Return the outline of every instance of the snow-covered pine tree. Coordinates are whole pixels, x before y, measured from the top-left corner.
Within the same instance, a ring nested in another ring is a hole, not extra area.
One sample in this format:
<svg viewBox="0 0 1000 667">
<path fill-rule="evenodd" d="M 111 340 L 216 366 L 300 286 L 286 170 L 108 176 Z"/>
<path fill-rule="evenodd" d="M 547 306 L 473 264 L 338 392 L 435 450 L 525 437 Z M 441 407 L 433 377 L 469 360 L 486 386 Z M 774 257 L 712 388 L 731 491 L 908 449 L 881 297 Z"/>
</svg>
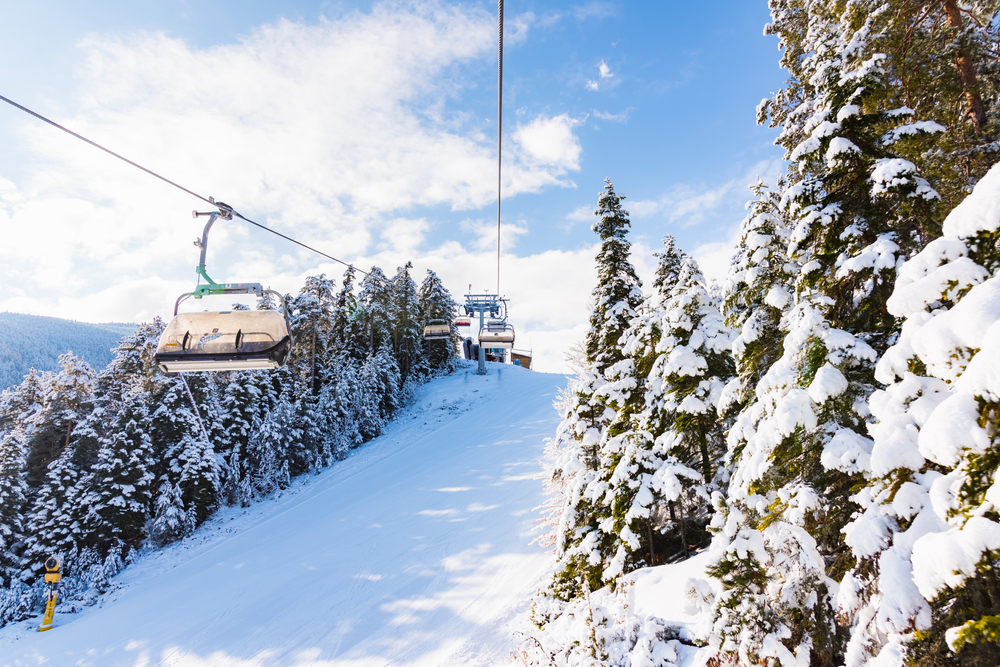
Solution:
<svg viewBox="0 0 1000 667">
<path fill-rule="evenodd" d="M 292 323 L 296 349 L 293 356 L 298 359 L 301 366 L 300 371 L 308 381 L 310 390 L 314 396 L 318 393 L 331 343 L 330 326 L 330 319 L 334 301 L 335 281 L 322 275 L 307 277 L 304 285 L 294 300 Z"/>
<path fill-rule="evenodd" d="M 423 325 L 421 321 L 420 305 L 416 284 L 410 274 L 413 262 L 408 262 L 399 268 L 391 283 L 391 306 L 389 312 L 392 325 L 391 336 L 393 350 L 403 383 L 417 381 L 426 373 L 427 365 L 423 355 Z"/>
<path fill-rule="evenodd" d="M 886 108 L 908 107 L 914 109 L 917 117 L 941 124 L 947 130 L 934 137 L 931 149 L 925 146 L 902 147 L 902 157 L 914 162 L 942 196 L 945 212 L 955 207 L 1000 156 L 997 138 L 1000 134 L 1000 60 L 995 56 L 1000 49 L 1000 4 L 993 0 L 966 2 L 955 0 L 907 0 L 898 3 L 880 19 L 877 31 L 878 49 L 888 55 L 885 66 L 894 85 L 886 87 L 881 94 L 888 98 L 884 103 Z"/>
<path fill-rule="evenodd" d="M 587 360 L 593 364 L 598 374 L 603 374 L 608 368 L 625 358 L 618 341 L 629 325 L 642 301 L 641 283 L 629 259 L 631 245 L 626 238 L 630 224 L 627 211 L 622 208 L 622 201 L 626 196 L 616 194 L 610 179 L 605 179 L 605 189 L 599 195 L 598 208 L 594 213 L 600 218 L 591 229 L 601 237 L 601 247 L 596 258 L 598 285 L 592 293 L 594 308 L 590 318 L 590 327 L 586 341 Z"/>
<path fill-rule="evenodd" d="M 87 534 L 85 526 L 91 523 L 85 518 L 89 508 L 84 504 L 89 475 L 80 471 L 74 460 L 74 453 L 72 443 L 48 466 L 45 481 L 36 493 L 30 510 L 25 516 L 25 547 L 21 560 L 22 573 L 21 578 L 29 580 L 44 570 L 43 563 L 50 555 L 60 556 L 68 569 L 74 567 L 73 556 L 85 547 L 91 536 Z"/>
<path fill-rule="evenodd" d="M 732 373 L 729 333 L 694 261 L 676 249 L 672 236 L 664 238 L 665 252 L 658 253 L 657 288 L 644 312 L 635 318 L 619 342 L 628 358 L 605 373 L 608 382 L 597 391 L 617 413 L 617 419 L 601 434 L 599 471 L 583 493 L 593 504 L 607 534 L 611 553 L 603 552 L 606 565 L 602 575 L 606 582 L 642 565 L 687 553 L 687 545 L 701 542 L 708 516 L 708 497 L 716 486 L 715 476 L 724 453 L 724 424 L 716 415 L 715 402 Z"/>
<path fill-rule="evenodd" d="M 165 479 L 161 484 L 157 494 L 153 512 L 153 517 L 149 527 L 149 539 L 154 545 L 162 546 L 181 538 L 190 533 L 194 528 L 194 520 L 187 512 L 183 502 L 179 488 Z"/>
<path fill-rule="evenodd" d="M 722 465 L 726 450 L 725 438 L 728 422 L 719 416 L 716 407 L 723 390 L 735 373 L 731 350 L 732 342 L 731 331 L 724 323 L 718 300 L 711 295 L 705 280 L 692 258 L 683 254 L 677 278 L 659 312 L 656 327 L 661 335 L 654 348 L 657 355 L 647 378 L 643 412 L 637 415 L 636 425 L 652 438 L 652 449 L 669 463 L 660 468 L 659 496 L 669 503 L 675 538 L 680 540 L 680 552 L 687 553 L 687 546 L 705 542 L 705 528 L 711 515 L 710 496 L 725 486 L 729 476 Z"/>
<path fill-rule="evenodd" d="M 152 442 L 147 432 L 149 421 L 147 409 L 139 396 L 132 395 L 126 398 L 108 434 L 102 438 L 93 471 L 89 490 L 84 501 L 89 511 L 95 514 L 99 524 L 90 528 L 98 534 L 90 536 L 89 543 L 97 545 L 103 554 L 116 540 L 133 547 L 138 546 L 145 537 L 145 527 L 152 510 L 154 483 Z"/>
<path fill-rule="evenodd" d="M 290 481 L 287 452 L 288 443 L 293 433 L 291 406 L 284 402 L 283 410 L 270 412 L 256 423 L 243 460 L 245 465 L 243 479 L 250 493 L 250 499 L 258 500 L 280 489 L 288 488 Z"/>
<path fill-rule="evenodd" d="M 748 214 L 741 224 L 740 240 L 724 288 L 724 310 L 727 325 L 737 330 L 738 334 L 733 343 L 733 354 L 738 376 L 727 389 L 722 408 L 731 403 L 743 403 L 752 399 L 754 388 L 770 367 L 781 355 L 781 318 L 793 301 L 793 281 L 800 268 L 786 257 L 790 230 L 780 205 L 778 195 L 759 179 L 752 187 L 755 197 L 747 203 Z"/>
<path fill-rule="evenodd" d="M 367 348 L 371 354 L 376 354 L 383 345 L 392 345 L 392 323 L 391 319 L 392 299 L 391 283 L 380 268 L 373 266 L 363 280 L 359 296 L 362 312 L 362 322 L 368 338 L 368 344 Z"/>
<path fill-rule="evenodd" d="M 834 583 L 854 563 L 840 533 L 852 514 L 851 491 L 860 482 L 870 445 L 866 436 L 867 398 L 874 389 L 874 362 L 890 341 L 896 323 L 884 308 L 894 282 L 897 258 L 911 254 L 932 234 L 934 191 L 916 172 L 916 165 L 893 154 L 893 144 L 905 136 L 912 140 L 942 129 L 932 123 L 910 122 L 911 110 L 880 108 L 877 92 L 887 86 L 882 55 L 871 44 L 873 29 L 888 7 L 878 3 L 773 2 L 771 31 L 780 35 L 785 49 L 783 63 L 793 75 L 786 90 L 761 107 L 784 127 L 779 140 L 793 166 L 780 203 L 794 223 L 788 254 L 803 265 L 798 280 L 798 302 L 785 317 L 782 354 L 756 386 L 756 402 L 729 441 L 741 449 L 730 489 L 730 508 L 719 534 L 727 553 L 759 539 L 744 530 L 761 531 L 766 562 L 772 584 L 755 601 L 767 608 L 752 616 L 773 624 L 773 632 L 748 636 L 731 610 L 719 606 L 718 644 L 725 656 L 744 651 L 753 659 L 776 658 L 783 664 L 803 660 L 838 661 L 844 655 L 846 636 L 835 624 Z"/>
<path fill-rule="evenodd" d="M 27 435 L 28 456 L 26 470 L 29 487 L 36 488 L 43 483 L 49 463 L 58 458 L 69 445 L 74 427 L 84 419 L 93 407 L 93 397 L 96 375 L 87 363 L 69 351 L 59 357 L 60 371 L 47 377 L 40 409 L 32 415 Z"/>
<path fill-rule="evenodd" d="M 0 590 L 11 584 L 19 571 L 20 558 L 19 553 L 23 541 L 24 515 L 28 490 L 25 478 L 26 449 L 23 433 L 20 429 L 12 429 L 0 437 Z"/>
<path fill-rule="evenodd" d="M 449 324 L 451 335 L 448 339 L 424 341 L 423 346 L 427 363 L 431 369 L 447 371 L 451 369 L 457 357 L 458 336 L 454 321 L 457 305 L 450 293 L 433 270 L 429 269 L 419 291 L 419 301 L 420 325 L 425 326 L 432 320 L 443 320 Z"/>
<path fill-rule="evenodd" d="M 211 443 L 198 431 L 193 434 L 185 434 L 176 448 L 177 462 L 181 469 L 177 485 L 181 492 L 184 505 L 189 516 L 197 526 L 205 521 L 220 506 L 221 487 L 218 461 Z"/>
<path fill-rule="evenodd" d="M 845 536 L 860 564 L 845 576 L 840 595 L 842 609 L 852 619 L 852 636 L 847 656 L 850 667 L 878 658 L 879 665 L 929 664 L 995 665 L 1000 659 L 1000 589 L 995 554 L 1000 548 L 1000 487 L 995 483 L 1000 460 L 1000 388 L 993 377 L 1000 362 L 1000 182 L 1000 166 L 995 166 L 944 222 L 943 234 L 902 266 L 888 309 L 905 320 L 899 339 L 878 363 L 878 379 L 889 386 L 871 396 L 872 410 L 879 422 L 871 428 L 874 440 L 869 467 L 871 482 L 857 494 L 864 512 L 847 527 Z"/>
<path fill-rule="evenodd" d="M 718 407 L 723 414 L 736 406 L 743 407 L 727 435 L 727 465 L 733 466 L 740 461 L 746 441 L 761 416 L 762 405 L 755 401 L 755 388 L 782 354 L 782 318 L 792 304 L 793 281 L 799 267 L 786 257 L 789 232 L 787 220 L 776 193 L 759 181 L 751 187 L 756 197 L 746 204 L 749 211 L 741 226 L 740 241 L 731 265 L 724 292 L 725 323 L 739 331 L 732 345 L 736 376 L 725 388 Z M 745 503 L 720 492 L 711 497 L 716 510 L 710 528 L 714 533 L 710 574 L 720 581 L 723 591 L 716 599 L 716 622 L 711 643 L 726 655 L 737 655 L 746 661 L 761 648 L 761 637 L 773 636 L 780 626 L 779 614 L 768 608 L 765 592 L 769 576 L 764 567 L 769 561 L 762 536 L 750 519 L 757 516 Z"/>
<path fill-rule="evenodd" d="M 219 453 L 223 459 L 222 477 L 221 482 L 228 502 L 235 502 L 240 477 L 245 466 L 244 461 L 248 444 L 254 427 L 255 420 L 259 420 L 267 408 L 258 378 L 254 372 L 247 371 L 232 373 L 220 399 L 222 431 Z M 307 377 L 303 379 L 292 376 L 292 382 L 301 383 L 303 394 L 309 394 Z"/>
<path fill-rule="evenodd" d="M 371 353 L 370 344 L 363 322 L 363 309 L 354 294 L 355 268 L 351 266 L 345 271 L 342 281 L 342 288 L 335 297 L 332 316 L 332 332 L 334 340 L 334 347 L 340 358 L 345 356 L 356 361 L 362 361 Z M 338 364 L 344 363 L 338 359 Z"/>
<path fill-rule="evenodd" d="M 610 180 L 606 179 L 595 213 L 600 219 L 592 227 L 603 242 L 596 258 L 598 283 L 593 292 L 593 310 L 586 342 L 586 369 L 570 384 L 563 402 L 563 418 L 553 443 L 556 458 L 552 474 L 554 483 L 562 488 L 563 507 L 557 528 L 556 545 L 559 568 L 552 585 L 552 592 L 558 599 L 567 600 L 581 594 L 588 587 L 593 590 L 602 587 L 607 563 L 617 551 L 614 521 L 600 492 L 601 450 L 604 445 L 627 429 L 627 405 L 636 386 L 633 361 L 623 353 L 621 340 L 642 301 L 641 284 L 630 261 L 630 245 L 626 237 L 631 223 Z M 613 386 L 604 391 L 610 381 Z M 590 487 L 597 479 L 598 486 Z"/>
</svg>

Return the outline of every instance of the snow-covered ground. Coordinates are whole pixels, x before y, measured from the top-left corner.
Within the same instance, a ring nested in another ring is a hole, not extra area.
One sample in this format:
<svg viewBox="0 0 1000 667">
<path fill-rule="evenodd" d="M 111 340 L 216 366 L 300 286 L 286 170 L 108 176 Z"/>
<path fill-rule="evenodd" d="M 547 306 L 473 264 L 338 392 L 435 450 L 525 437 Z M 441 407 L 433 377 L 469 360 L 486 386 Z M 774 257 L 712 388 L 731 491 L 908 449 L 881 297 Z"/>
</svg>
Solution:
<svg viewBox="0 0 1000 667">
<path fill-rule="evenodd" d="M 100 605 L 76 614 L 57 614 L 53 631 L 36 633 L 38 619 L 0 629 L 0 665 L 272 666 L 483 665 L 506 660 L 517 641 L 513 633 L 547 571 L 549 555 L 532 541 L 544 489 L 540 462 L 544 440 L 553 434 L 559 418 L 552 404 L 566 377 L 491 364 L 487 377 L 476 376 L 474 367 L 424 385 L 414 403 L 390 425 L 387 433 L 320 475 L 301 479 L 277 498 L 246 509 L 226 508 L 189 538 L 162 551 L 143 555 L 115 580 L 119 588 L 105 595 Z"/>
</svg>

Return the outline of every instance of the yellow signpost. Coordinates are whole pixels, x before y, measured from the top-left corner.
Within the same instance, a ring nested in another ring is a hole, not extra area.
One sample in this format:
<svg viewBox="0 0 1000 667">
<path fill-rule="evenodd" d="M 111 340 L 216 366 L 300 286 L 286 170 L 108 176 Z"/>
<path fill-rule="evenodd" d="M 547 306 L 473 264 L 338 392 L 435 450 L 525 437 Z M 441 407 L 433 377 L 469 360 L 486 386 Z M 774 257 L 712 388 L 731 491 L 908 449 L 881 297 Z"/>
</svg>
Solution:
<svg viewBox="0 0 1000 667">
<path fill-rule="evenodd" d="M 51 629 L 57 600 L 57 589 L 56 585 L 61 579 L 61 562 L 59 558 L 55 556 L 50 556 L 44 563 L 46 571 L 44 577 L 44 581 L 48 586 L 46 607 L 42 623 L 39 628 L 39 632 L 43 632 Z"/>
</svg>

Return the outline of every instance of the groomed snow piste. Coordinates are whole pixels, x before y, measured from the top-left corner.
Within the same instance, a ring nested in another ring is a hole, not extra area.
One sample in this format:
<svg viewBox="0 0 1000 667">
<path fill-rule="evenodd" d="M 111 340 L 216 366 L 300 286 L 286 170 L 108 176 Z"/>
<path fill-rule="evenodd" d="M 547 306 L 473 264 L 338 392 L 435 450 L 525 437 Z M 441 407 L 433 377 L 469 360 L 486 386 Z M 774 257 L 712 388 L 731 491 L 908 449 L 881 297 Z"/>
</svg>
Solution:
<svg viewBox="0 0 1000 667">
<path fill-rule="evenodd" d="M 143 555 L 120 575 L 100 604 L 76 614 L 57 614 L 53 631 L 37 633 L 38 618 L 0 630 L 0 665 L 271 666 L 482 665 L 505 660 L 516 643 L 516 619 L 544 578 L 549 557 L 541 546 L 531 544 L 544 489 L 541 459 L 545 439 L 554 433 L 559 418 L 552 404 L 566 377 L 491 364 L 487 377 L 477 376 L 473 367 L 422 386 L 415 402 L 390 424 L 387 433 L 321 474 L 300 479 L 278 497 L 249 508 L 225 508 L 190 537 L 163 550 Z"/>
</svg>

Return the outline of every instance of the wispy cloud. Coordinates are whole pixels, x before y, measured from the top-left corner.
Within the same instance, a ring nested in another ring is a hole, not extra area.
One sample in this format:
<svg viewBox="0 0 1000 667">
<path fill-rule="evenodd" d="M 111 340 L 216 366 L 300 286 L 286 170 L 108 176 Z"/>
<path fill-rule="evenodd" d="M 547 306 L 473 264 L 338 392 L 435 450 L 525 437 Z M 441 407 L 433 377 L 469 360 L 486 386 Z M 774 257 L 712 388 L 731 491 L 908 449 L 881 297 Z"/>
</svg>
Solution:
<svg viewBox="0 0 1000 667">
<path fill-rule="evenodd" d="M 497 241 L 497 228 L 495 220 L 481 219 L 465 219 L 460 224 L 461 229 L 473 236 L 472 247 L 478 250 L 495 250 Z M 510 251 L 517 245 L 519 238 L 529 232 L 526 221 L 520 220 L 515 224 L 501 223 L 501 242 L 504 250 Z"/>
<path fill-rule="evenodd" d="M 757 164 L 740 176 L 715 186 L 699 187 L 689 184 L 675 185 L 655 199 L 630 201 L 627 207 L 631 215 L 636 218 L 660 218 L 672 223 L 677 223 L 685 227 L 700 224 L 714 211 L 746 200 L 749 196 L 746 186 L 750 183 L 755 182 L 758 175 L 771 182 L 775 182 L 781 168 L 781 163 L 777 161 L 765 161 Z"/>
<path fill-rule="evenodd" d="M 594 205 L 584 205 L 575 209 L 566 215 L 565 219 L 578 222 L 583 221 L 588 221 L 594 218 Z"/>
<path fill-rule="evenodd" d="M 614 114 L 609 112 L 594 110 L 592 113 L 596 118 L 610 122 L 626 122 L 630 114 L 636 108 L 632 107 L 629 107 L 621 112 Z"/>
<path fill-rule="evenodd" d="M 600 78 L 609 78 L 614 76 L 606 62 L 602 60 L 599 66 L 599 70 Z"/>
</svg>

